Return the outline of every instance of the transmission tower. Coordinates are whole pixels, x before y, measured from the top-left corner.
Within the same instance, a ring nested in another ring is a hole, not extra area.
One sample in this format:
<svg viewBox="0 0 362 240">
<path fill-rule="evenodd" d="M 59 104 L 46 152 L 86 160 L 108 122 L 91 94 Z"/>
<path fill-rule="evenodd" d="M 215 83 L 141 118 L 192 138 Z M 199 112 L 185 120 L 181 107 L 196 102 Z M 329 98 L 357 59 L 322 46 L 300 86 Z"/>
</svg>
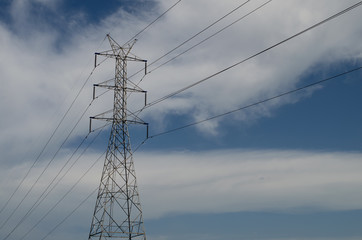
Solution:
<svg viewBox="0 0 362 240">
<path fill-rule="evenodd" d="M 115 77 L 112 84 L 108 84 L 109 81 L 99 84 L 95 84 L 93 90 L 93 98 L 95 98 L 95 87 L 103 87 L 114 91 L 113 117 L 105 117 L 106 113 L 100 114 L 90 119 L 99 119 L 110 121 L 112 125 L 104 164 L 97 197 L 89 235 L 89 240 L 94 239 L 128 239 L 145 240 L 146 238 L 141 207 L 140 203 L 132 154 L 128 124 L 141 124 L 148 125 L 127 109 L 127 98 L 131 92 L 145 92 L 137 86 L 131 83 L 127 78 L 127 61 L 144 62 L 146 71 L 147 61 L 138 58 L 130 53 L 135 41 L 125 46 L 120 46 L 110 35 L 106 35 L 112 49 L 110 50 L 95 54 L 95 66 L 97 63 L 97 56 L 102 56 L 115 59 Z"/>
</svg>

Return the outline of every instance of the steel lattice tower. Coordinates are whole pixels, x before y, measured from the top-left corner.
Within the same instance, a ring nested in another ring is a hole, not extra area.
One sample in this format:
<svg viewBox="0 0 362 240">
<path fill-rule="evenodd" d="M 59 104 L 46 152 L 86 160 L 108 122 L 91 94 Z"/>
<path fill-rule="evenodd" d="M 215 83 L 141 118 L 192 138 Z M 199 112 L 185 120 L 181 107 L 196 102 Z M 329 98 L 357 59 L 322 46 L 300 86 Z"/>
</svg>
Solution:
<svg viewBox="0 0 362 240">
<path fill-rule="evenodd" d="M 146 67 L 146 61 L 130 55 L 130 51 L 133 46 L 134 42 L 122 47 L 107 34 L 107 37 L 111 46 L 111 50 L 99 53 L 96 53 L 95 61 L 97 61 L 97 55 L 115 59 L 115 72 L 114 85 L 100 84 L 96 84 L 93 86 L 103 87 L 114 90 L 114 96 L 113 117 L 109 118 L 103 117 L 105 114 L 100 114 L 95 117 L 91 117 L 91 119 L 104 119 L 112 122 L 112 126 L 110 135 L 104 164 L 91 226 L 89 236 L 89 240 L 94 239 L 129 239 L 144 240 L 146 239 L 141 208 L 138 191 L 128 128 L 128 123 L 138 123 L 148 125 L 127 110 L 127 98 L 130 92 L 144 92 L 136 86 L 129 87 L 127 76 L 127 61 L 138 61 L 145 62 Z"/>
</svg>

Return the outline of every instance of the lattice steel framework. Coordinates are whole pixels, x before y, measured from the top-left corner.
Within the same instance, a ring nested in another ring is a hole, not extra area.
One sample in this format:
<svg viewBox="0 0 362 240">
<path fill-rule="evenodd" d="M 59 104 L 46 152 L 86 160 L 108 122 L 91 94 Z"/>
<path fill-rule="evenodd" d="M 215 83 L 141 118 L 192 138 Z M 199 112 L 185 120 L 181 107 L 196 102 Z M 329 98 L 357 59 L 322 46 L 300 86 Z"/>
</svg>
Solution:
<svg viewBox="0 0 362 240">
<path fill-rule="evenodd" d="M 127 98 L 130 92 L 145 92 L 136 86 L 129 87 L 127 76 L 127 61 L 138 61 L 145 62 L 146 68 L 146 61 L 130 55 L 130 51 L 134 44 L 134 42 L 122 47 L 108 35 L 107 36 L 112 50 L 96 53 L 95 64 L 99 55 L 115 59 L 115 72 L 114 85 L 100 84 L 94 85 L 114 90 L 114 96 L 113 117 L 107 118 L 102 113 L 90 119 L 104 119 L 112 122 L 112 126 L 110 135 L 104 164 L 91 226 L 89 236 L 89 240 L 94 239 L 127 239 L 146 240 L 142 212 L 137 185 L 128 127 L 128 123 L 138 123 L 148 125 L 127 110 Z"/>
</svg>

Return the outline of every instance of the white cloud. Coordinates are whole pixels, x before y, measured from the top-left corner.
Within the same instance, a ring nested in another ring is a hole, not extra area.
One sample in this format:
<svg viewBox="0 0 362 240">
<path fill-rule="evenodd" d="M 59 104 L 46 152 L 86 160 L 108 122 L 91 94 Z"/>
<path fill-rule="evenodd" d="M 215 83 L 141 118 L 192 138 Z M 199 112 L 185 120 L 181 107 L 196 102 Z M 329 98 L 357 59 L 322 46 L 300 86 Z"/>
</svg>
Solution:
<svg viewBox="0 0 362 240">
<path fill-rule="evenodd" d="M 80 26 L 65 39 L 67 46 L 57 47 L 62 38 L 56 30 L 35 25 L 30 27 L 32 17 L 24 6 L 30 3 L 26 1 L 16 1 L 13 7 L 14 11 L 22 12 L 29 35 L 15 34 L 5 25 L 0 25 L 2 57 L 0 61 L 2 87 L 0 109 L 3 114 L 1 128 L 2 133 L 1 146 L 25 146 L 34 141 L 34 136 L 40 136 L 39 143 L 45 143 L 49 134 L 69 105 L 92 68 L 94 52 L 109 48 L 106 40 L 100 47 L 101 41 L 108 29 L 116 40 L 122 43 L 148 23 L 130 15 L 121 10 L 103 21 L 98 25 Z M 144 112 L 144 117 L 168 124 L 164 119 L 169 113 L 180 115 L 188 115 L 195 120 L 227 111 L 265 98 L 295 87 L 303 74 L 316 64 L 322 62 L 326 65 L 339 60 L 357 59 L 362 49 L 358 24 L 354 24 L 359 18 L 359 8 L 306 34 L 191 89 L 172 100 L 168 100 L 153 107 Z M 146 77 L 141 87 L 149 92 L 149 102 L 203 78 L 268 47 L 350 5 L 354 1 L 328 1 L 328 8 L 326 2 L 296 1 L 285 3 L 274 1 L 257 12 L 231 27 L 221 34 Z M 181 3 L 156 24 L 142 34 L 134 49 L 135 54 L 151 62 L 175 46 L 202 29 L 235 7 L 237 3 L 215 1 L 211 2 L 195 1 Z M 84 90 L 65 125 L 71 126 L 91 99 L 91 85 L 113 77 L 113 63 L 109 61 L 109 67 L 103 66 L 98 69 Z M 237 119 L 247 121 L 269 116 L 279 107 L 297 101 L 301 96 L 290 96 L 248 111 L 232 115 Z M 229 23 L 263 3 L 263 1 L 251 1 L 238 11 L 175 52 L 170 57 L 203 39 Z M 112 106 L 111 102 L 103 99 L 97 99 L 98 107 L 92 107 L 93 111 L 85 117 L 81 124 L 84 128 L 76 133 L 83 136 L 86 132 L 88 123 L 86 117 L 108 110 Z M 218 121 L 199 127 L 207 132 L 217 133 Z M 169 6 L 169 1 L 159 1 L 160 13 Z M 130 73 L 141 67 L 130 63 Z M 148 16 L 147 21 L 153 17 Z M 200 18 L 201 8 L 203 13 Z"/>
<path fill-rule="evenodd" d="M 362 178 L 360 173 L 362 169 L 361 153 L 331 152 L 284 151 L 274 150 L 230 150 L 199 152 L 139 152 L 134 157 L 145 220 L 156 218 L 175 213 L 218 213 L 248 211 L 301 211 L 305 209 L 316 209 L 320 211 L 362 209 L 361 197 Z M 95 167 L 47 219 L 38 230 L 44 233 L 61 220 L 91 192 L 98 186 L 103 161 L 103 157 Z M 47 199 L 30 219 L 19 229 L 21 234 L 47 211 L 76 181 L 97 158 L 99 154 L 93 153 L 85 155 L 65 179 Z M 6 193 L 14 189 L 29 166 L 24 164 L 12 169 L 2 168 L 0 173 L 2 194 L 0 199 L 3 204 L 8 197 Z M 62 157 L 58 159 L 40 181 L 21 210 L 12 221 L 16 222 L 23 213 L 28 209 L 59 170 L 66 158 Z M 96 196 L 92 196 L 86 203 L 66 224 L 64 228 L 72 227 L 75 223 L 87 233 Z M 21 198 L 45 165 L 36 168 L 26 184 L 3 216 L 7 216 L 9 212 Z"/>
<path fill-rule="evenodd" d="M 172 153 L 153 152 L 136 154 L 137 171 L 146 218 L 154 218 L 173 212 L 218 212 L 252 210 L 277 210 L 310 206 L 327 209 L 360 209 L 361 167 L 361 153 L 326 153 L 295 151 L 224 151 Z M 12 191 L 41 149 L 93 67 L 93 52 L 109 49 L 107 42 L 101 42 L 109 31 L 116 40 L 122 43 L 170 6 L 170 1 L 158 1 L 159 13 L 152 13 L 153 17 L 141 15 L 134 17 L 121 10 L 98 24 L 74 27 L 75 31 L 63 36 L 44 22 L 39 26 L 33 25 L 31 12 L 27 7 L 30 1 L 18 1 L 13 2 L 12 13 L 17 21 L 11 26 L 0 23 L 0 76 L 1 86 L 0 117 L 1 185 L 1 204 L 6 201 L 8 193 Z M 196 120 L 254 102 L 295 87 L 299 82 L 301 76 L 320 63 L 324 65 L 344 60 L 360 60 L 362 51 L 361 32 L 359 28 L 361 9 L 358 8 L 306 34 L 193 88 L 174 99 L 168 100 L 145 111 L 145 117 L 167 124 L 166 114 L 186 115 Z M 187 54 L 147 76 L 140 87 L 149 92 L 149 102 L 205 77 L 270 46 L 351 5 L 356 1 L 305 1 L 274 1 L 259 11 Z M 159 22 L 140 36 L 133 50 L 136 55 L 151 62 L 238 5 L 231 1 L 200 0 L 196 1 L 183 1 Z M 49 159 L 67 134 L 91 99 L 92 84 L 111 78 L 113 73 L 113 63 L 109 61 L 94 73 L 71 112 L 47 149 L 44 159 Z M 286 104 L 294 103 L 303 97 L 299 95 L 281 99 L 244 113 L 235 114 L 235 118 L 248 121 L 272 115 L 275 109 Z M 177 51 L 181 52 L 264 2 L 256 0 L 251 2 L 231 17 L 203 34 Z M 99 99 L 74 133 L 78 136 L 84 136 L 88 130 L 88 117 L 109 109 L 112 105 L 109 100 Z M 97 184 L 99 177 L 98 171 L 89 177 L 80 190 L 59 213 L 74 206 L 74 202 Z M 78 217 L 77 222 L 87 222 L 81 217 L 88 217 L 95 201 L 91 201 Z M 217 134 L 218 121 L 199 128 L 203 131 Z M 46 175 L 47 180 L 58 170 L 62 160 L 57 157 L 53 168 Z M 62 185 L 63 191 L 78 175 L 83 165 L 77 168 L 66 184 Z M 55 7 L 50 1 L 36 0 L 50 8 Z M 140 66 L 130 65 L 130 73 Z M 66 44 L 59 49 L 60 40 L 65 40 Z"/>
<path fill-rule="evenodd" d="M 359 201 L 360 195 L 357 190 L 362 185 L 362 179 L 359 173 L 362 167 L 359 153 L 328 153 L 289 151 L 254 151 L 226 150 L 199 153 L 193 152 L 138 154 L 138 174 L 142 188 L 145 193 L 145 209 L 151 216 L 166 214 L 172 212 L 219 212 L 276 210 L 280 211 L 308 207 L 330 210 L 360 209 L 362 206 Z"/>
<path fill-rule="evenodd" d="M 316 64 L 323 63 L 327 66 L 334 62 L 358 57 L 361 49 L 361 45 L 358 37 L 360 33 L 357 28 L 351 27 L 356 20 L 358 9 L 357 10 L 288 42 L 256 58 L 215 77 L 204 83 L 187 91 L 187 96 L 184 100 L 183 114 L 192 112 L 196 119 L 200 114 L 207 115 L 214 115 L 236 107 L 251 103 L 293 88 L 298 84 L 301 75 Z M 268 47 L 302 30 L 342 9 L 352 3 L 328 2 L 328 9 L 325 4 L 306 1 L 285 3 L 274 1 L 265 7 L 204 44 L 178 59 L 175 63 L 158 70 L 143 81 L 145 89 L 150 90 L 150 99 L 155 99 L 203 78 Z M 218 17 L 234 7 L 235 3 L 214 2 L 206 4 L 202 1 L 196 2 L 184 2 L 175 10 L 175 14 L 168 15 L 164 24 L 155 29 L 139 42 L 140 51 L 143 56 L 158 56 L 172 47 L 167 45 L 171 42 L 180 42 L 197 32 L 217 18 L 213 16 L 200 18 L 196 13 L 202 8 L 204 13 L 218 11 Z M 191 46 L 250 10 L 260 5 L 263 1 L 251 1 L 241 10 L 235 14 L 226 21 L 219 24 L 186 45 Z M 290 102 L 290 98 L 279 99 L 279 104 L 273 104 L 267 105 L 267 111 L 255 111 L 252 118 L 257 117 L 268 116 L 269 111 Z M 179 107 L 179 100 L 175 106 L 170 102 L 153 107 L 151 113 Z M 160 43 L 152 48 L 144 48 L 145 42 L 157 36 L 164 36 L 165 39 L 159 39 Z M 176 26 L 170 30 L 163 29 L 164 25 Z M 181 52 L 188 47 L 184 46 L 175 52 Z M 194 99 L 194 104 L 190 104 L 189 99 Z M 281 11 L 283 14 L 274 14 Z M 168 33 L 165 37 L 162 32 Z M 170 57 L 177 54 L 173 53 Z"/>
</svg>

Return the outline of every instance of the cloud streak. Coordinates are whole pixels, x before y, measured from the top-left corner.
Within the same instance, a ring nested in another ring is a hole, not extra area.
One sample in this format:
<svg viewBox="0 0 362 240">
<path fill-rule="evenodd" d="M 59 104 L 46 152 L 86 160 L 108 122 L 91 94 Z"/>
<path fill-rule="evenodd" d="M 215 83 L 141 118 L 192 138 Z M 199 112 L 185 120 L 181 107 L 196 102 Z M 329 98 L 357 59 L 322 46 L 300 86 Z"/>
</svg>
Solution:
<svg viewBox="0 0 362 240">
<path fill-rule="evenodd" d="M 135 158 L 145 219 L 153 219 L 176 213 L 211 213 L 246 211 L 293 211 L 301 209 L 340 210 L 361 209 L 361 154 L 349 152 L 314 152 L 291 150 L 251 150 L 228 149 L 205 152 L 137 152 Z M 108 32 L 121 43 L 126 41 L 158 15 L 169 7 L 170 2 L 166 0 L 156 0 L 152 17 L 146 10 L 132 16 L 121 8 L 98 23 L 86 24 L 80 11 L 69 19 L 58 14 L 56 26 L 62 25 L 64 29 L 57 29 L 32 11 L 33 4 L 39 4 L 52 14 L 61 1 L 14 1 L 10 10 L 13 22 L 0 22 L 0 77 L 2 86 L 0 90 L 1 134 L 0 139 L 1 165 L 1 203 L 5 202 L 10 192 L 15 188 L 39 152 L 92 69 L 94 52 L 109 49 L 106 41 L 102 41 Z M 173 98 L 154 106 L 143 112 L 142 118 L 164 129 L 173 124 L 170 117 L 181 117 L 197 121 L 257 101 L 297 87 L 310 72 L 325 76 L 331 65 L 341 62 L 360 62 L 362 49 L 360 25 L 361 8 L 352 12 L 218 76 Z M 356 1 L 273 1 L 244 20 L 145 77 L 140 86 L 149 93 L 149 102 L 210 75 L 282 40 L 351 5 Z M 137 56 L 153 61 L 237 6 L 233 1 L 184 1 L 156 24 L 142 34 L 133 50 Z M 113 78 L 114 62 L 106 61 L 94 73 L 74 106 L 22 189 L 27 190 L 78 119 L 91 100 L 92 84 Z M 101 164 L 80 185 L 78 191 L 67 199 L 61 209 L 57 209 L 37 231 L 44 234 L 51 223 L 55 222 L 98 185 Z M 243 124 L 274 115 L 280 107 L 297 102 L 312 95 L 314 90 L 296 96 L 292 96 L 234 115 L 231 119 Z M 228 18 L 209 29 L 168 56 L 172 58 L 266 1 L 254 0 Z M 85 136 L 88 130 L 88 117 L 106 111 L 112 107 L 112 96 L 106 94 L 104 98 L 96 100 L 84 119 L 71 137 L 74 141 Z M 71 143 L 62 151 L 21 210 L 25 210 L 61 167 L 73 147 Z M 79 163 L 41 210 L 45 211 L 79 176 L 96 154 L 86 154 L 83 162 Z M 87 229 L 94 201 L 87 203 L 65 228 L 71 231 L 72 227 L 77 226 L 81 229 Z M 220 122 L 217 120 L 196 128 L 211 137 L 219 136 Z M 129 65 L 129 74 L 136 72 L 141 66 Z M 31 218 L 24 228 L 31 227 Z M 134 109 L 140 106 L 130 104 Z M 132 80 L 140 80 L 139 75 Z"/>
<path fill-rule="evenodd" d="M 316 152 L 281 150 L 244 150 L 231 149 L 202 152 L 140 152 L 135 155 L 135 162 L 143 208 L 146 221 L 163 217 L 171 214 L 200 213 L 251 212 L 301 212 L 314 210 L 323 211 L 337 211 L 361 209 L 361 190 L 362 178 L 360 174 L 362 169 L 361 154 L 350 152 Z M 45 232 L 67 215 L 70 211 L 98 186 L 102 162 L 101 160 L 92 171 L 86 176 L 69 196 L 48 216 L 46 221 L 39 225 L 38 230 Z M 65 179 L 47 199 L 30 219 L 26 221 L 25 227 L 20 228 L 19 234 L 28 228 L 48 210 L 70 187 L 75 182 L 100 154 L 88 154 L 82 159 Z M 82 228 L 87 229 L 94 204 L 93 197 L 66 223 L 65 228 L 75 224 Z M 1 190 L 13 189 L 28 166 L 16 167 L 17 174 L 11 174 L 15 169 L 1 169 Z M 63 157 L 42 179 L 32 194 L 28 203 L 34 202 L 36 198 L 55 175 L 64 159 Z M 23 188 L 23 192 L 30 187 L 31 183 L 42 167 L 34 169 L 34 175 Z M 7 194 L 1 194 L 1 202 L 5 202 Z M 21 208 L 30 208 L 27 204 Z M 15 217 L 12 221 L 17 222 Z"/>
<path fill-rule="evenodd" d="M 48 134 L 54 128 L 85 78 L 92 68 L 92 54 L 100 48 L 108 48 L 105 41 L 100 47 L 105 32 L 101 29 L 114 29 L 111 35 L 121 43 L 139 29 L 146 25 L 141 15 L 132 16 L 120 10 L 97 25 L 80 26 L 65 38 L 51 30 L 46 31 L 41 27 L 32 24 L 32 32 L 27 37 L 13 32 L 5 25 L 1 25 L 1 44 L 4 57 L 1 61 L 1 70 L 3 86 L 1 93 L 3 100 L 0 106 L 1 112 L 7 113 L 2 119 L 1 129 L 4 134 L 0 141 L 8 149 L 16 145 L 27 146 L 29 142 L 33 142 L 34 135 L 40 136 L 39 143 L 44 143 Z M 295 88 L 301 80 L 301 76 L 320 63 L 325 67 L 332 63 L 353 59 L 358 60 L 361 52 L 360 33 L 355 22 L 358 17 L 359 9 L 250 61 L 186 92 L 155 106 L 144 112 L 143 119 L 168 125 L 167 115 L 187 116 L 193 120 L 199 120 L 244 105 L 275 95 L 283 91 Z M 313 3 L 309 1 L 289 3 L 274 1 L 247 18 L 221 34 L 146 77 L 140 86 L 149 92 L 149 102 L 210 75 L 275 43 L 350 5 L 353 1 L 341 3 L 337 1 L 329 2 L 327 9 L 324 3 Z M 152 61 L 185 39 L 201 30 L 217 19 L 237 6 L 230 1 L 226 4 L 215 1 L 205 4 L 201 1 L 196 3 L 183 2 L 142 35 L 134 48 L 136 55 Z M 64 125 L 73 125 L 80 113 L 91 100 L 91 83 L 101 82 L 112 77 L 113 69 L 112 62 L 108 62 L 96 71 Z M 305 95 L 288 97 L 252 110 L 235 114 L 232 119 L 246 122 L 271 115 L 277 109 L 286 104 L 291 104 L 310 95 L 310 92 Z M 238 11 L 206 31 L 174 53 L 174 55 L 203 39 L 264 2 L 260 1 L 252 1 Z M 108 110 L 112 104 L 110 98 L 99 99 L 95 102 L 89 116 Z M 219 119 L 211 124 L 200 126 L 198 130 L 218 134 Z M 13 5 L 13 11 L 27 12 L 27 4 Z M 160 12 L 168 8 L 169 2 L 159 1 L 157 6 Z M 85 126 L 75 135 L 85 135 L 88 123 L 86 117 L 81 125 Z M 59 49 L 59 43 L 64 39 L 68 46 Z M 130 65 L 129 73 L 134 72 L 139 66 Z M 206 14 L 200 19 L 198 12 L 201 8 Z M 32 15 L 28 13 L 23 16 L 32 19 Z M 114 28 L 115 23 L 120 23 L 119 28 Z M 280 11 L 285 14 L 273 14 Z M 41 1 L 37 4 L 48 4 Z M 16 154 L 11 152 L 10 157 Z"/>
<path fill-rule="evenodd" d="M 359 153 L 333 153 L 290 151 L 257 151 L 226 150 L 222 151 L 197 152 L 142 154 L 137 155 L 139 163 L 138 173 L 141 185 L 146 196 L 145 211 L 150 211 L 151 215 L 160 215 L 172 212 L 221 212 L 244 211 L 286 211 L 305 208 L 316 208 L 326 210 L 343 210 L 358 209 L 362 207 L 359 202 L 360 195 L 358 190 L 362 181 L 359 172 L 362 166 Z M 148 198 L 152 199 L 147 203 Z"/>
</svg>

